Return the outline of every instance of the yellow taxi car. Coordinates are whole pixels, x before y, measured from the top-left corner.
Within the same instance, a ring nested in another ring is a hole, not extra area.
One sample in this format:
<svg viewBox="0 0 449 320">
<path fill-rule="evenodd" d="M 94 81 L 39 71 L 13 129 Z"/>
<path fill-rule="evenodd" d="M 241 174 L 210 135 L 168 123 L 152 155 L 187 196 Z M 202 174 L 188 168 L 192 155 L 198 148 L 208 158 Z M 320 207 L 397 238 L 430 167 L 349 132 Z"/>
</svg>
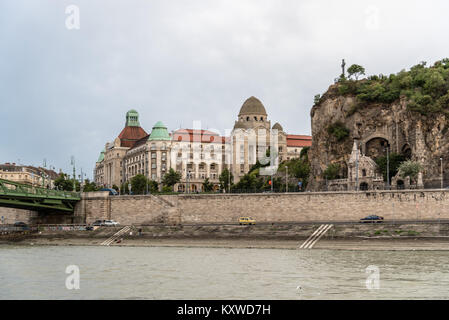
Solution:
<svg viewBox="0 0 449 320">
<path fill-rule="evenodd" d="M 257 222 L 253 219 L 249 217 L 240 217 L 239 220 L 239 224 L 242 225 L 255 225 L 256 223 Z"/>
</svg>

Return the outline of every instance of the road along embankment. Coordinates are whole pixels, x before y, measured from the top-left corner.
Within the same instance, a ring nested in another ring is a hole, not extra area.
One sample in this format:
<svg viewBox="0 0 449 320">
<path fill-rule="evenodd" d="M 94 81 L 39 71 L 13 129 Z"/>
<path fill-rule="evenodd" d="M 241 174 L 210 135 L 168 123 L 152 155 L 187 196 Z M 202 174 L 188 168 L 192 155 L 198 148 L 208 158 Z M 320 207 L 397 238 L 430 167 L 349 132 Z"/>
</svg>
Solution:
<svg viewBox="0 0 449 320">
<path fill-rule="evenodd" d="M 0 244 L 47 245 L 101 245 L 106 243 L 110 246 L 181 246 L 222 247 L 287 248 L 291 249 L 298 248 L 320 228 L 321 224 L 264 224 L 247 226 L 233 225 L 185 225 L 167 226 L 163 225 L 141 226 L 132 226 L 124 232 L 119 233 L 124 227 L 101 227 L 96 230 L 76 231 L 52 230 L 24 234 L 4 235 L 0 236 Z M 361 249 L 365 248 L 376 249 L 428 249 L 449 250 L 449 223 L 432 223 L 400 224 L 378 223 L 376 224 L 335 224 L 315 243 L 313 248 Z M 114 241 L 105 241 L 112 238 Z"/>
</svg>

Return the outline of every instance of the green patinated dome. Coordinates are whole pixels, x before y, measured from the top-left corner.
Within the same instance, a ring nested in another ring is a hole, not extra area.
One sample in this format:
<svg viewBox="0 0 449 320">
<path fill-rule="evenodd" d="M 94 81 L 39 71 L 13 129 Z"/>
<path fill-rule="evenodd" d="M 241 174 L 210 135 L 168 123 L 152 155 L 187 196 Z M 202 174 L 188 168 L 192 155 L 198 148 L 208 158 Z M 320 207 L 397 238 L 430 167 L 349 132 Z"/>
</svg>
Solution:
<svg viewBox="0 0 449 320">
<path fill-rule="evenodd" d="M 97 162 L 102 162 L 104 159 L 105 154 L 105 150 L 103 150 L 100 154 L 98 159 Z"/>
<path fill-rule="evenodd" d="M 166 126 L 160 121 L 158 121 L 153 127 L 150 135 L 148 140 L 152 141 L 159 140 L 171 140 L 171 139 Z"/>
</svg>

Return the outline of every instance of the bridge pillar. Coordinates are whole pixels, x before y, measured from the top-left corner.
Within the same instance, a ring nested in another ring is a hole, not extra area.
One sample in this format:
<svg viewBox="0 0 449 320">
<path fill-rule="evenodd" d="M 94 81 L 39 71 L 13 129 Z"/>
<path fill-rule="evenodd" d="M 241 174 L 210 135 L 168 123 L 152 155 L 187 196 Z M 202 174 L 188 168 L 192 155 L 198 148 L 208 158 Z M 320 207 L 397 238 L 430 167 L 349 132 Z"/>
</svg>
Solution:
<svg viewBox="0 0 449 320">
<path fill-rule="evenodd" d="M 111 219 L 111 205 L 110 201 L 109 192 L 102 191 L 100 192 L 90 192 L 81 194 L 81 201 L 77 202 L 75 206 L 74 214 L 73 218 L 74 222 L 72 223 L 91 223 L 98 219 Z"/>
</svg>

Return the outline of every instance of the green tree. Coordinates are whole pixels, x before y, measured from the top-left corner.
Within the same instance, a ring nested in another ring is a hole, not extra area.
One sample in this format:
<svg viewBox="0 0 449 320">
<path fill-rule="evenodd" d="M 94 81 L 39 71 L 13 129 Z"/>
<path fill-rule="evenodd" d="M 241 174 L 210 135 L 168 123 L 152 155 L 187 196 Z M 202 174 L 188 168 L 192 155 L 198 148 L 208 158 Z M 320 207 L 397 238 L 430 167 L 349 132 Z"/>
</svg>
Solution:
<svg viewBox="0 0 449 320">
<path fill-rule="evenodd" d="M 405 157 L 403 155 L 395 153 L 391 153 L 389 156 L 389 181 L 397 174 L 398 170 L 399 167 L 402 162 L 405 161 Z M 387 179 L 387 158 L 386 156 L 382 156 L 375 159 L 376 164 L 378 165 L 379 169 L 383 176 L 385 182 Z"/>
<path fill-rule="evenodd" d="M 323 171 L 323 176 L 329 180 L 333 180 L 339 178 L 340 166 L 338 163 L 333 163 L 329 165 L 328 166 L 324 172 Z"/>
<path fill-rule="evenodd" d="M 166 193 L 173 192 L 173 188 L 171 186 L 165 185 L 162 187 L 162 192 Z"/>
<path fill-rule="evenodd" d="M 123 183 L 120 188 L 120 193 L 123 194 L 129 194 L 129 181 L 127 181 Z"/>
<path fill-rule="evenodd" d="M 56 188 L 59 190 L 70 191 L 74 191 L 73 188 L 74 180 L 74 179 L 70 179 L 68 175 L 66 174 L 60 173 L 58 177 L 59 178 L 56 178 L 54 183 Z M 79 181 L 75 179 L 75 184 L 76 191 L 80 191 L 80 183 Z"/>
<path fill-rule="evenodd" d="M 365 71 L 364 67 L 361 66 L 356 64 L 354 64 L 350 66 L 347 71 L 350 78 L 354 76 L 355 79 L 358 80 L 358 77 L 361 75 L 365 75 Z"/>
<path fill-rule="evenodd" d="M 89 178 L 84 181 L 83 192 L 94 192 L 99 190 L 99 189 L 94 182 L 90 182 Z M 118 190 L 117 188 L 116 190 Z"/>
<path fill-rule="evenodd" d="M 310 149 L 310 147 L 305 147 L 301 149 L 300 154 L 300 158 L 302 158 L 307 157 L 308 159 L 308 153 Z"/>
<path fill-rule="evenodd" d="M 213 182 L 212 184 L 209 180 L 209 178 L 206 178 L 203 183 L 203 191 L 206 192 L 211 192 L 213 189 Z"/>
<path fill-rule="evenodd" d="M 233 174 L 227 169 L 229 168 L 225 168 L 222 172 L 219 177 L 220 189 L 221 190 L 229 190 L 229 180 L 232 186 L 234 179 Z"/>
<path fill-rule="evenodd" d="M 422 166 L 419 162 L 410 160 L 409 160 L 402 162 L 398 169 L 399 173 L 399 175 L 403 178 L 407 177 L 408 176 L 411 180 L 416 182 L 416 179 L 419 173 L 419 172 L 423 170 Z"/>
<path fill-rule="evenodd" d="M 256 192 L 258 184 L 257 183 L 257 175 L 254 171 L 254 173 L 244 175 L 237 184 L 235 184 L 233 189 L 234 189 L 240 192 Z"/>
<path fill-rule="evenodd" d="M 171 187 L 173 191 L 173 189 L 174 185 L 179 182 L 180 182 L 181 178 L 181 173 L 180 173 L 176 171 L 172 168 L 170 168 L 170 170 L 164 176 L 162 180 L 163 185 Z"/>
<path fill-rule="evenodd" d="M 132 190 L 131 190 L 133 194 L 144 194 L 146 193 L 147 183 L 149 183 L 149 181 L 145 176 L 141 174 L 138 174 L 132 178 L 131 179 L 131 186 Z"/>
<path fill-rule="evenodd" d="M 159 191 L 159 187 L 158 182 L 154 181 L 155 180 L 150 180 L 149 183 L 149 192 L 152 193 L 157 193 Z"/>
</svg>

